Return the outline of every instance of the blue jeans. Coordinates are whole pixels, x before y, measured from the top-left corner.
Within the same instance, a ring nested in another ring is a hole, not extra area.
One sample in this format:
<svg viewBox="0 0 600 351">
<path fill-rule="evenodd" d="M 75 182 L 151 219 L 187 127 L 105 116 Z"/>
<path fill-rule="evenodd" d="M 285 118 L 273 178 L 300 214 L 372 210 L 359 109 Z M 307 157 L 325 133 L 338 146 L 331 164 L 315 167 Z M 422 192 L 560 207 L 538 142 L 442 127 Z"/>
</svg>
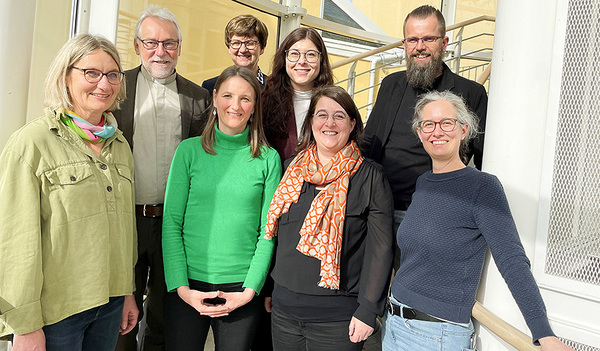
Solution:
<svg viewBox="0 0 600 351">
<path fill-rule="evenodd" d="M 119 297 L 111 297 L 108 303 L 76 314 L 56 323 L 42 327 L 46 338 L 46 351 L 72 350 L 95 351 L 114 351 L 119 333 L 120 326 L 124 301 L 124 296 Z"/>
<path fill-rule="evenodd" d="M 413 351 L 430 351 L 434 350 L 441 351 L 466 351 L 471 350 L 471 343 L 474 332 L 473 323 L 470 321 L 467 327 L 451 323 L 441 322 L 433 322 L 410 319 L 405 319 L 400 316 L 391 315 L 388 311 L 384 317 L 383 330 L 383 351 L 390 351 L 408 350 Z M 397 305 L 409 307 L 400 303 L 392 297 L 389 298 Z"/>
</svg>

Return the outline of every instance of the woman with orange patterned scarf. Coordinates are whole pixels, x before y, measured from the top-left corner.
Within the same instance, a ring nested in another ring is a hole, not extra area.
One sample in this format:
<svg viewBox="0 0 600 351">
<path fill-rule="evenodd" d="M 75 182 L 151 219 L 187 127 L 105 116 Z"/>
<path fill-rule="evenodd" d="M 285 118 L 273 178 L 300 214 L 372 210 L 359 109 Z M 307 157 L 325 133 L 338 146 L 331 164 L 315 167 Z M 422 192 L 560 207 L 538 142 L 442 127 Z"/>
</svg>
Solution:
<svg viewBox="0 0 600 351">
<path fill-rule="evenodd" d="M 267 239 L 277 235 L 277 246 L 272 274 L 275 284 L 271 300 L 267 300 L 267 309 L 272 309 L 272 330 L 274 350 L 361 350 L 365 340 L 373 331 L 377 316 L 383 313 L 391 269 L 393 240 L 392 227 L 392 199 L 389 185 L 378 165 L 361 156 L 357 143 L 363 128 L 361 117 L 351 97 L 341 87 L 328 86 L 318 89 L 313 93 L 307 115 L 302 128 L 302 136 L 298 156 L 286 162 L 287 169 L 276 191 L 269 209 L 266 233 Z"/>
</svg>

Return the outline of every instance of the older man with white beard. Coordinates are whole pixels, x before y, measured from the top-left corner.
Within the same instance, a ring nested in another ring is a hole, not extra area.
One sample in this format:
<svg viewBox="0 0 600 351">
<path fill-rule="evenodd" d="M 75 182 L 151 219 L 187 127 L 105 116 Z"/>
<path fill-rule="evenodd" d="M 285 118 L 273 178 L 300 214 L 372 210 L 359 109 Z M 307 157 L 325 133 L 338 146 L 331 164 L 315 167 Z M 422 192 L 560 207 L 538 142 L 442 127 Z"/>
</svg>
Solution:
<svg viewBox="0 0 600 351">
<path fill-rule="evenodd" d="M 478 115 L 482 131 L 484 130 L 487 105 L 487 95 L 483 86 L 452 73 L 442 59 L 449 40 L 445 33 L 445 21 L 440 11 L 429 5 L 425 5 L 415 9 L 409 13 L 404 22 L 404 46 L 407 62 L 407 70 L 389 75 L 382 82 L 375 105 L 366 124 L 364 142 L 361 147 L 364 156 L 371 158 L 381 164 L 390 183 L 394 199 L 394 231 L 397 229 L 411 200 L 417 178 L 426 171 L 431 170 L 431 161 L 411 127 L 414 108 L 418 96 L 430 90 L 442 91 L 449 90 L 463 97 L 470 108 Z M 468 151 L 462 155 L 463 162 L 468 163 L 472 157 L 476 167 L 481 168 L 483 148 L 483 133 L 471 143 Z M 398 255 L 396 255 L 395 269 L 398 265 Z"/>
<path fill-rule="evenodd" d="M 141 58 L 141 65 L 125 72 L 127 98 L 114 114 L 123 133 L 132 148 L 134 158 L 135 176 L 136 219 L 138 239 L 138 260 L 135 267 L 136 290 L 135 295 L 142 319 L 142 299 L 146 291 L 146 328 L 140 343 L 145 351 L 164 350 L 163 297 L 166 291 L 161 245 L 162 237 L 162 213 L 167 177 L 175 150 L 182 140 L 199 134 L 206 121 L 210 96 L 207 90 L 179 75 L 175 70 L 181 50 L 181 31 L 174 14 L 165 8 L 150 4 L 143 12 L 136 25 L 134 44 L 135 51 Z M 119 338 L 117 349 L 131 351 L 137 350 L 136 330 Z"/>
</svg>

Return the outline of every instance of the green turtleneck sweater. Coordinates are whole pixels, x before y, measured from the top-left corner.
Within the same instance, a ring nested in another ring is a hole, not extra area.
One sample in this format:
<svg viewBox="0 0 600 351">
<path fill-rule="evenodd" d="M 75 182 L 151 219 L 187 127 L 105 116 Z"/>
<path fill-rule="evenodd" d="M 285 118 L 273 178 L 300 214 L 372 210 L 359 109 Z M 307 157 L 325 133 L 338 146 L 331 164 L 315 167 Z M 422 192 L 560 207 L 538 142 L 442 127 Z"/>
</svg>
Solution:
<svg viewBox="0 0 600 351">
<path fill-rule="evenodd" d="M 278 153 L 273 148 L 264 148 L 260 156 L 252 159 L 248 136 L 248 127 L 243 133 L 233 136 L 222 133 L 217 128 L 214 148 L 216 155 L 207 154 L 201 147 L 201 136 L 182 141 L 175 153 L 167 182 L 163 222 L 163 253 L 167 290 L 172 291 L 181 286 L 189 285 L 188 279 L 217 284 L 243 282 L 243 286 L 259 292 L 263 285 L 270 265 L 274 246 L 273 240 L 263 239 L 268 208 L 281 176 L 281 165 Z"/>
</svg>

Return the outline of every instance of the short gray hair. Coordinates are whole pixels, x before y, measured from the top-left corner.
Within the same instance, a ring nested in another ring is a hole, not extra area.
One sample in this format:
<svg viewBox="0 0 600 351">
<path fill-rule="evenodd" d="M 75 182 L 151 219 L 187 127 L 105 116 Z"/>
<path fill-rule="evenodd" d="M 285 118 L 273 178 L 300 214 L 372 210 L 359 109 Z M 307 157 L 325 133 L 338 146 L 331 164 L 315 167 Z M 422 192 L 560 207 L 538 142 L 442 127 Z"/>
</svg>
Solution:
<svg viewBox="0 0 600 351">
<path fill-rule="evenodd" d="M 415 134 L 419 127 L 422 119 L 422 114 L 425 106 L 432 102 L 443 100 L 447 101 L 454 106 L 458 123 L 469 126 L 467 133 L 461 143 L 460 147 L 461 151 L 465 151 L 468 147 L 469 141 L 477 136 L 479 127 L 478 116 L 468 108 L 463 98 L 449 91 L 430 91 L 420 96 L 417 101 L 414 109 L 414 113 L 412 123 L 412 127 Z"/>
<path fill-rule="evenodd" d="M 71 97 L 67 87 L 67 78 L 72 71 L 73 67 L 79 60 L 95 51 L 100 50 L 106 52 L 116 63 L 119 71 L 122 71 L 120 58 L 117 50 L 113 43 L 101 36 L 88 34 L 80 34 L 67 41 L 59 51 L 57 55 L 51 64 L 44 85 L 44 105 L 54 111 L 61 109 L 66 110 L 72 110 L 73 106 Z M 109 110 L 118 109 L 120 102 L 125 101 L 126 95 L 125 81 L 124 77 L 120 84 L 121 88 Z"/>
<path fill-rule="evenodd" d="M 163 20 L 172 22 L 176 27 L 178 35 L 178 40 L 181 41 L 182 39 L 182 34 L 181 29 L 174 14 L 166 8 L 158 6 L 159 5 L 149 4 L 144 10 L 140 16 L 136 25 L 135 31 L 135 35 L 136 39 L 140 37 L 141 33 L 140 32 L 141 25 L 144 20 L 149 17 L 155 17 Z"/>
</svg>

